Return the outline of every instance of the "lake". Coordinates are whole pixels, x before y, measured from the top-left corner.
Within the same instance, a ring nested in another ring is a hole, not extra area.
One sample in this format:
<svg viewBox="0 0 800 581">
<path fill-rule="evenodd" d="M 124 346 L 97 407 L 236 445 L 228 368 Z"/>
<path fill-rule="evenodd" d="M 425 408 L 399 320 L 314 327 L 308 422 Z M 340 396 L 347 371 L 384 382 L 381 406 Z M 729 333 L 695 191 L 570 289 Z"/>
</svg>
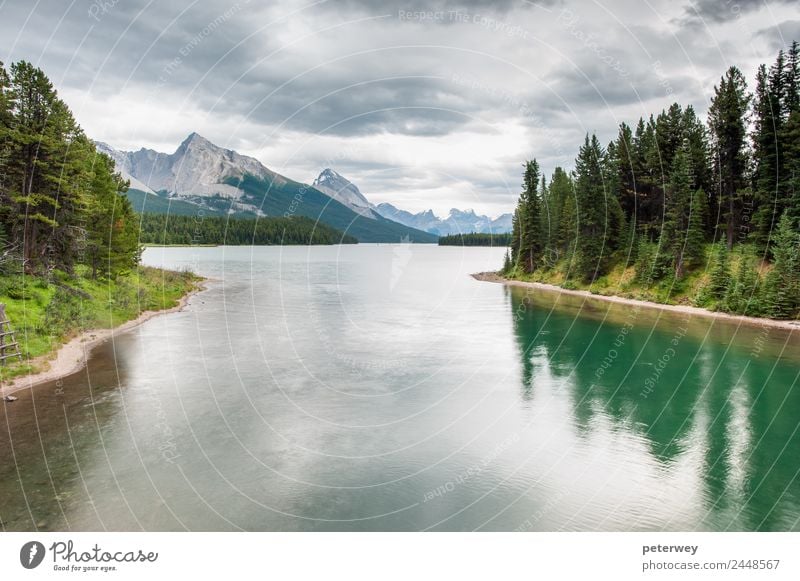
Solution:
<svg viewBox="0 0 800 581">
<path fill-rule="evenodd" d="M 442 530 L 620 531 L 649 530 L 800 530 L 800 444 L 799 333 L 729 323 L 475 281 L 468 274 L 500 268 L 505 249 L 363 244 L 355 246 L 287 247 L 148 248 L 144 254 L 145 264 L 190 269 L 211 279 L 184 311 L 159 317 L 95 349 L 86 370 L 19 395 L 17 402 L 3 406 L 0 440 L 0 518 L 3 530 Z"/>
</svg>

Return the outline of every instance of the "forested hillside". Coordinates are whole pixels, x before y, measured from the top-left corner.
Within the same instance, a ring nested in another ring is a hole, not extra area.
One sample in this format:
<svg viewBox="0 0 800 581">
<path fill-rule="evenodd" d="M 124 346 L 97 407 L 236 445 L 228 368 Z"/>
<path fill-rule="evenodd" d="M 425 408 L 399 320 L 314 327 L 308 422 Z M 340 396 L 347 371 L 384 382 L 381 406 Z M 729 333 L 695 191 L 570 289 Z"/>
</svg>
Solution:
<svg viewBox="0 0 800 581">
<path fill-rule="evenodd" d="M 324 224 L 302 216 L 253 219 L 156 214 L 142 214 L 141 219 L 141 242 L 147 244 L 186 245 L 190 244 L 241 245 L 324 244 L 357 243 L 356 239 Z"/>
<path fill-rule="evenodd" d="M 714 89 L 706 123 L 700 120 L 691 106 L 674 105 L 631 126 L 622 122 L 617 137 L 604 148 L 595 135 L 587 135 L 571 172 L 559 167 L 547 183 L 535 159 L 525 163 L 522 193 L 514 216 L 512 243 L 502 271 L 508 276 L 549 282 L 665 302 L 690 302 L 697 305 L 737 313 L 778 318 L 797 318 L 800 311 L 800 52 L 796 41 L 785 54 L 782 50 L 772 66 L 758 68 L 754 92 L 750 93 L 743 74 L 734 66 L 727 70 Z"/>
<path fill-rule="evenodd" d="M 97 152 L 43 72 L 27 62 L 13 63 L 7 72 L 0 62 L 0 235 L 3 239 L 2 272 L 9 273 L 21 270 L 29 274 L 44 275 L 56 269 L 73 274 L 79 265 L 87 265 L 93 277 L 123 273 L 135 267 L 139 259 L 138 222 L 130 203 L 123 194 L 128 186 L 114 171 L 114 165 L 110 158 Z"/>
<path fill-rule="evenodd" d="M 40 369 L 45 362 L 32 358 L 50 353 L 66 339 L 86 329 L 112 327 L 138 316 L 143 310 L 158 310 L 171 307 L 196 284 L 191 273 L 173 273 L 140 266 L 139 220 L 124 194 L 128 185 L 115 171 L 112 159 L 98 153 L 42 71 L 25 62 L 17 62 L 8 70 L 0 63 L 0 254 L 0 300 L 14 327 L 21 357 L 2 362 L 0 380 Z"/>
</svg>

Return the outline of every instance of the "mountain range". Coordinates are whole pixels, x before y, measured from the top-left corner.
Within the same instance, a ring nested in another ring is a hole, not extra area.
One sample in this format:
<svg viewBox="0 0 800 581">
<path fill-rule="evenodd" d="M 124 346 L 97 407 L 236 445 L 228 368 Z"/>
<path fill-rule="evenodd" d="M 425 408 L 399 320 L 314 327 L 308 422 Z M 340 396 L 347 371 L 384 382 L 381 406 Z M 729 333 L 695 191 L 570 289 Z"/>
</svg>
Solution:
<svg viewBox="0 0 800 581">
<path fill-rule="evenodd" d="M 381 216 L 398 223 L 439 236 L 444 235 L 476 232 L 483 233 L 503 233 L 510 232 L 512 227 L 512 213 L 504 214 L 494 219 L 484 215 L 478 215 L 472 210 L 451 209 L 449 215 L 443 219 L 436 216 L 431 209 L 414 214 L 398 208 L 389 203 L 372 204 L 356 185 L 332 169 L 326 167 L 313 182 L 313 186 L 337 200 L 362 216 L 371 217 Z"/>
<path fill-rule="evenodd" d="M 512 213 L 503 214 L 494 219 L 484 215 L 478 215 L 471 209 L 465 210 L 451 209 L 448 216 L 443 219 L 436 216 L 431 209 L 414 214 L 407 211 L 401 210 L 389 203 L 380 203 L 376 208 L 377 212 L 384 217 L 407 226 L 442 236 L 446 235 L 477 232 L 494 234 L 511 232 L 512 226 Z"/>
<path fill-rule="evenodd" d="M 290 216 L 296 214 L 317 220 L 355 237 L 361 242 L 413 242 L 436 243 L 436 235 L 397 223 L 376 213 L 365 215 L 313 186 L 292 180 L 267 168 L 256 159 L 216 145 L 196 133 L 191 133 L 171 155 L 144 148 L 137 151 L 121 151 L 101 142 L 96 142 L 97 149 L 113 158 L 119 172 L 132 183 L 127 195 L 138 212 L 208 215 Z"/>
<path fill-rule="evenodd" d="M 511 214 L 505 214 L 493 220 L 469 210 L 452 209 L 446 219 L 440 219 L 430 210 L 415 214 L 399 209 L 388 203 L 373 205 L 357 186 L 332 169 L 325 168 L 310 185 L 294 181 L 266 167 L 258 160 L 218 146 L 196 133 L 191 133 L 171 155 L 144 148 L 134 151 L 118 150 L 103 142 L 95 142 L 97 150 L 110 156 L 115 162 L 117 170 L 130 182 L 129 196 L 137 212 L 195 215 L 201 213 L 211 215 L 279 216 L 297 214 L 317 220 L 354 236 L 361 242 L 435 242 L 439 235 L 470 232 L 506 232 L 511 230 Z"/>
</svg>

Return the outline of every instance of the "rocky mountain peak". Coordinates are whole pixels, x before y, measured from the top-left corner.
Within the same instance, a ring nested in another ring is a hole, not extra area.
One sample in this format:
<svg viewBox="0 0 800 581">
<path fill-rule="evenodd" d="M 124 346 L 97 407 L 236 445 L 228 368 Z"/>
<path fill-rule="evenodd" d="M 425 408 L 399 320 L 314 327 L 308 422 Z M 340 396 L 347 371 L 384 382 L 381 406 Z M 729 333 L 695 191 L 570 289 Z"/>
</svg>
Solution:
<svg viewBox="0 0 800 581">
<path fill-rule="evenodd" d="M 238 199 L 242 194 L 241 190 L 224 182 L 230 178 L 240 178 L 245 175 L 251 175 L 263 179 L 272 179 L 278 176 L 255 159 L 218 146 L 196 132 L 191 132 L 171 155 L 143 148 L 135 152 L 121 151 L 115 150 L 106 144 L 97 142 L 98 149 L 107 153 L 117 162 L 118 168 L 136 180 L 135 188 L 147 191 L 166 191 L 177 195 L 209 196 L 220 195 Z"/>
<path fill-rule="evenodd" d="M 354 211 L 367 217 L 375 217 L 374 212 L 374 207 L 361 192 L 358 187 L 333 169 L 329 168 L 325 168 L 317 177 L 312 184 L 316 189 L 347 206 Z"/>
</svg>

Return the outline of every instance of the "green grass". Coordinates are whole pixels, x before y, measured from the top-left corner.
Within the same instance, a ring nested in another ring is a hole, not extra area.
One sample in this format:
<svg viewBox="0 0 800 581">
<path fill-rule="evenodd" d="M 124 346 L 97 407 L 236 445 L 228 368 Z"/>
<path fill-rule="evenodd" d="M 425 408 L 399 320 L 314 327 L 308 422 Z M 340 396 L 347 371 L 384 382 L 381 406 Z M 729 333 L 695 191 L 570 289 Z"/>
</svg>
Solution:
<svg viewBox="0 0 800 581">
<path fill-rule="evenodd" d="M 716 298 L 710 287 L 711 273 L 717 264 L 712 244 L 707 244 L 704 249 L 704 256 L 701 262 L 677 280 L 669 267 L 661 279 L 649 282 L 638 276 L 634 264 L 626 266 L 623 258 L 615 257 L 615 264 L 607 273 L 590 283 L 570 275 L 569 265 L 564 259 L 548 269 L 541 269 L 529 274 L 514 272 L 506 276 L 515 280 L 547 283 L 571 290 L 583 290 L 599 295 L 620 297 L 662 304 L 699 307 L 711 311 L 770 318 L 783 318 L 773 316 L 774 310 L 770 290 L 767 285 L 768 275 L 773 266 L 762 259 L 756 259 L 756 249 L 752 246 L 740 244 L 727 254 L 730 273 L 727 292 Z M 745 261 L 755 261 L 756 272 L 751 279 L 742 279 L 739 274 L 740 265 Z"/>
<path fill-rule="evenodd" d="M 43 365 L 30 359 L 53 355 L 61 345 L 82 332 L 92 329 L 112 328 L 137 317 L 144 311 L 168 309 L 178 304 L 179 300 L 196 286 L 200 279 L 190 272 L 175 272 L 140 266 L 136 271 L 113 280 L 91 280 L 83 270 L 72 277 L 58 270 L 48 279 L 24 275 L 0 276 L 0 303 L 4 303 L 23 356 L 23 362 L 8 362 L 0 371 L 2 380 L 40 371 Z"/>
<path fill-rule="evenodd" d="M 577 277 L 567 277 L 570 270 L 568 262 L 562 260 L 550 268 L 538 270 L 529 274 L 514 273 L 508 277 L 516 280 L 551 284 L 570 290 L 582 290 L 605 296 L 614 296 L 663 304 L 697 306 L 713 310 L 716 305 L 702 303 L 702 290 L 706 285 L 709 278 L 705 267 L 695 268 L 679 280 L 668 277 L 649 285 L 637 280 L 633 260 L 626 266 L 623 261 L 616 264 L 605 274 L 590 283 L 581 280 Z M 738 257 L 731 254 L 731 268 L 735 272 Z M 710 244 L 706 250 L 710 254 Z"/>
</svg>

